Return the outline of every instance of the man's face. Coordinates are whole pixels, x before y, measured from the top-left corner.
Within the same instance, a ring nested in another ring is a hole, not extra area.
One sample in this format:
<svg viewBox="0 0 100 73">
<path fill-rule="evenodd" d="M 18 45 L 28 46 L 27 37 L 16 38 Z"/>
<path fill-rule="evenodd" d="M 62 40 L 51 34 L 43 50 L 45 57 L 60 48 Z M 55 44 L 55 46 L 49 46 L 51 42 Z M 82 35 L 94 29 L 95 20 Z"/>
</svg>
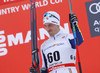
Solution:
<svg viewBox="0 0 100 73">
<path fill-rule="evenodd" d="M 59 30 L 59 25 L 57 25 L 50 23 L 46 23 L 44 24 L 45 28 L 49 34 L 50 36 L 54 36 L 55 34 L 59 32 L 60 28 Z"/>
</svg>

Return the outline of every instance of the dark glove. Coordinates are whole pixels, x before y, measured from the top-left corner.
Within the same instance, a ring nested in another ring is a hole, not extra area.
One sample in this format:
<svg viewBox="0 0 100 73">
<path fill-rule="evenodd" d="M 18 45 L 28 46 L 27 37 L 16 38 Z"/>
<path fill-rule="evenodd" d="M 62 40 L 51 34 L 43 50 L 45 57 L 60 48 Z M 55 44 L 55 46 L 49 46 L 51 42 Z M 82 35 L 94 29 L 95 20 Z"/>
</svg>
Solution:
<svg viewBox="0 0 100 73">
<path fill-rule="evenodd" d="M 73 13 L 74 14 L 69 14 L 69 21 L 72 29 L 72 24 L 73 22 L 75 27 L 76 26 L 78 22 L 78 20 L 75 14 Z"/>
<path fill-rule="evenodd" d="M 46 68 L 42 68 L 41 71 L 41 73 L 48 73 Z"/>
</svg>

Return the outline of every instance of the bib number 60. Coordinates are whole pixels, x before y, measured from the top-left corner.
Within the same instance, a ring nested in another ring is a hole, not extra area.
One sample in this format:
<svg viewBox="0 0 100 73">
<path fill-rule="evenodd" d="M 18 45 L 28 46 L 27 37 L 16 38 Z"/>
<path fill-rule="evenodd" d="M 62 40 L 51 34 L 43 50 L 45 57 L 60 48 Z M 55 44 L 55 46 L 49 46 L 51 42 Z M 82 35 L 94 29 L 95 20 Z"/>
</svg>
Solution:
<svg viewBox="0 0 100 73">
<path fill-rule="evenodd" d="M 52 53 L 51 52 L 47 54 L 48 61 L 51 63 L 52 63 L 54 59 L 54 61 L 59 61 L 60 59 L 60 55 L 59 51 L 56 51 Z"/>
</svg>

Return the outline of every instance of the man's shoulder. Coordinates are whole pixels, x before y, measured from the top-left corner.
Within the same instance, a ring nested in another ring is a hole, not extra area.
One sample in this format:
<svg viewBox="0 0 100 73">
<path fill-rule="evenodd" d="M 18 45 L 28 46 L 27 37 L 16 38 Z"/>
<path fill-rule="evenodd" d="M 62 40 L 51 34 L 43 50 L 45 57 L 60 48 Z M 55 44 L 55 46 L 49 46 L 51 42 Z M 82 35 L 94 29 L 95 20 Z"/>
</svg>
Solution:
<svg viewBox="0 0 100 73">
<path fill-rule="evenodd" d="M 43 47 L 48 43 L 49 39 L 45 40 L 41 45 L 41 47 Z"/>
<path fill-rule="evenodd" d="M 63 33 L 59 36 L 62 37 L 68 37 L 69 34 L 65 33 Z"/>
<path fill-rule="evenodd" d="M 67 33 L 63 33 L 60 35 L 64 36 L 68 36 L 68 34 Z"/>
<path fill-rule="evenodd" d="M 62 33 L 61 37 L 62 36 L 65 36 L 65 38 L 72 39 L 73 39 L 73 34 Z"/>
<path fill-rule="evenodd" d="M 73 39 L 74 38 L 73 34 L 68 34 L 68 36 L 66 36 L 70 39 Z"/>
</svg>

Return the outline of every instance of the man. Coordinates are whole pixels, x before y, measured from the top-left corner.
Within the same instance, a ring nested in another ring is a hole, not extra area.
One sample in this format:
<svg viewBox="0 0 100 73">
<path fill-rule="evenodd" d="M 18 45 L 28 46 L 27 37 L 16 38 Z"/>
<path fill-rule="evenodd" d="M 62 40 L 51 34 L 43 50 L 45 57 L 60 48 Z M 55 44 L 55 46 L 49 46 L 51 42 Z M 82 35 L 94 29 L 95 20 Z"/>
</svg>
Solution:
<svg viewBox="0 0 100 73">
<path fill-rule="evenodd" d="M 72 34 L 66 34 L 61 30 L 60 29 L 60 18 L 59 14 L 53 11 L 49 11 L 43 15 L 43 23 L 45 27 L 45 28 L 49 34 L 50 36 L 50 38 L 44 42 L 41 46 L 41 51 L 42 59 L 43 63 L 42 61 L 42 66 L 41 73 L 77 73 L 76 67 L 75 67 L 76 51 L 75 47 L 74 38 L 74 37 L 70 35 Z M 77 22 L 78 22 L 77 20 L 77 16 L 76 18 L 75 14 L 70 14 L 69 17 L 70 22 L 71 26 L 72 29 L 72 23 L 74 23 L 76 31 L 76 34 L 78 38 L 78 44 L 79 42 L 78 47 L 83 41 L 83 39 L 78 27 Z"/>
</svg>

